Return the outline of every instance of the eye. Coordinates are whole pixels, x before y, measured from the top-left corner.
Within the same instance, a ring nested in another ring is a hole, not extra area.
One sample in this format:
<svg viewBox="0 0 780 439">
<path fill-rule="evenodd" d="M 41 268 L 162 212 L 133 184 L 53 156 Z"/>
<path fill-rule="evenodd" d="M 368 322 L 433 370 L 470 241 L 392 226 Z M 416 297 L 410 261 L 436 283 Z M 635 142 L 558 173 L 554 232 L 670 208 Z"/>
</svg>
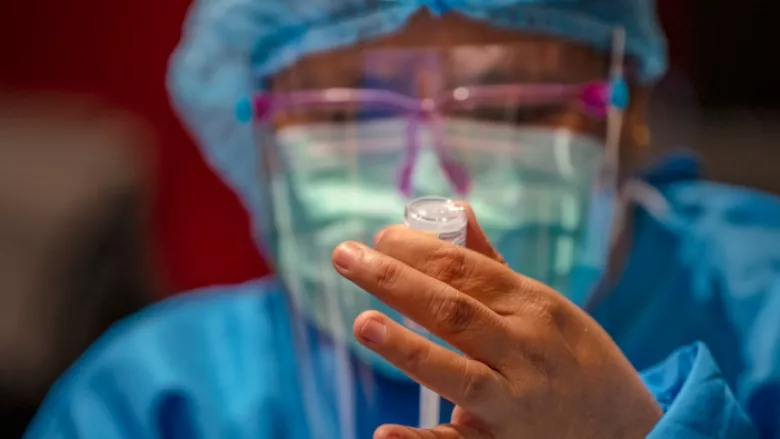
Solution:
<svg viewBox="0 0 780 439">
<path fill-rule="evenodd" d="M 511 123 L 519 125 L 534 124 L 540 124 L 554 120 L 558 118 L 566 112 L 566 106 L 556 105 L 550 106 L 513 106 L 486 108 L 477 108 L 467 112 L 461 113 L 461 116 L 471 117 L 478 120 L 502 123 Z"/>
<path fill-rule="evenodd" d="M 338 123 L 345 123 L 351 120 L 350 112 L 344 109 L 335 109 L 330 112 L 330 121 Z"/>
<path fill-rule="evenodd" d="M 511 121 L 519 125 L 524 124 L 541 124 L 558 118 L 566 112 L 566 108 L 559 105 L 553 106 L 525 107 L 509 109 L 508 114 Z"/>
</svg>

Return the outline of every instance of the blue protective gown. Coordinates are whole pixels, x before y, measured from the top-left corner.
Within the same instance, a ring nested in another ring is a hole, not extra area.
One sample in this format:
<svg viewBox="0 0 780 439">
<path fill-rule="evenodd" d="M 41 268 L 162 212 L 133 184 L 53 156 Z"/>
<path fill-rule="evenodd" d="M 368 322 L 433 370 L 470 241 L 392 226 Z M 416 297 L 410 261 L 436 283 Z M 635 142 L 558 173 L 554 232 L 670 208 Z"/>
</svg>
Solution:
<svg viewBox="0 0 780 439">
<path fill-rule="evenodd" d="M 637 208 L 632 256 L 617 289 L 592 311 L 636 366 L 665 413 L 649 438 L 780 438 L 780 201 L 762 193 L 685 179 L 673 171 L 646 177 L 672 201 L 674 214 L 662 220 Z M 135 439 L 140 438 L 272 438 L 309 439 L 310 435 L 301 419 L 303 405 L 293 367 L 295 363 L 286 296 L 276 279 L 271 278 L 238 286 L 211 288 L 162 302 L 112 327 L 55 385 L 28 432 L 27 438 Z M 401 385 L 375 377 L 383 392 L 382 422 L 416 423 L 418 388 L 412 383 Z M 377 420 L 358 412 L 358 437 L 370 438 Z M 324 342 L 318 359 L 327 364 L 333 347 Z M 324 424 L 316 437 L 330 437 Z M 363 393 L 356 382 L 357 408 Z"/>
</svg>

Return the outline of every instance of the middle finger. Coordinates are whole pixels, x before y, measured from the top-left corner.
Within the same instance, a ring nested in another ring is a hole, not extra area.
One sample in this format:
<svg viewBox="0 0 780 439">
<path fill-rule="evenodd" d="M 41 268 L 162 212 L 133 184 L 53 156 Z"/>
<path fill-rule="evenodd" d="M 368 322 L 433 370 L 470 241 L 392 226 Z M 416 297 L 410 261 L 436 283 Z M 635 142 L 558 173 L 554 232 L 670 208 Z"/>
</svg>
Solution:
<svg viewBox="0 0 780 439">
<path fill-rule="evenodd" d="M 375 241 L 375 249 L 402 262 L 475 298 L 500 314 L 510 314 L 518 301 L 517 295 L 512 293 L 522 292 L 518 285 L 517 274 L 504 264 L 476 252 L 408 228 L 403 226 L 391 226 L 380 232 Z"/>
<path fill-rule="evenodd" d="M 484 414 L 485 403 L 491 402 L 494 406 L 500 404 L 499 400 L 505 396 L 508 384 L 502 375 L 482 362 L 462 356 L 415 333 L 376 311 L 366 311 L 354 321 L 354 331 L 356 339 L 362 344 L 377 353 L 403 371 L 417 382 L 469 412 Z"/>
</svg>

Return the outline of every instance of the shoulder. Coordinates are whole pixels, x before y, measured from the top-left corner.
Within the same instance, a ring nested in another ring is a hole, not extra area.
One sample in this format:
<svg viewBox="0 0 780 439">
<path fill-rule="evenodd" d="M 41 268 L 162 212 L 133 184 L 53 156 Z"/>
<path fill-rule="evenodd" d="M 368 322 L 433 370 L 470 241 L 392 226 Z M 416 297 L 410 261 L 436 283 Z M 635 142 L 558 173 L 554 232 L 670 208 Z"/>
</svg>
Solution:
<svg viewBox="0 0 780 439">
<path fill-rule="evenodd" d="M 693 259 L 699 259 L 698 267 L 706 263 L 709 277 L 716 276 L 724 285 L 730 296 L 745 298 L 767 293 L 780 278 L 780 198 L 770 194 L 750 189 L 708 182 L 686 182 L 666 186 L 661 190 L 672 205 L 679 224 L 683 225 L 682 235 L 684 240 L 682 249 Z"/>
<path fill-rule="evenodd" d="M 780 198 L 772 194 L 748 188 L 706 181 L 684 181 L 658 186 L 673 205 L 684 210 L 680 212 L 690 217 L 704 215 L 717 217 L 723 221 L 737 225 L 753 223 L 757 221 L 768 221 L 780 227 Z"/>
<path fill-rule="evenodd" d="M 198 351 L 208 348 L 216 332 L 224 341 L 238 335 L 260 337 L 273 332 L 277 320 L 270 318 L 279 301 L 278 285 L 271 280 L 258 280 L 239 285 L 212 287 L 192 291 L 153 305 L 113 325 L 81 358 L 74 369 L 88 369 L 95 363 L 103 363 L 108 360 L 123 361 L 131 357 L 136 360 L 154 356 L 164 356 L 173 359 L 177 358 L 176 349 L 185 349 L 193 343 L 203 343 Z M 159 347 L 165 347 L 164 351 L 155 351 Z"/>
<path fill-rule="evenodd" d="M 780 280 L 780 199 L 772 195 L 748 189 L 701 181 L 689 180 L 657 184 L 656 188 L 666 203 L 662 209 L 650 209 L 640 203 L 636 211 L 632 253 L 618 285 L 591 313 L 610 333 L 634 364 L 644 367 L 659 361 L 674 349 L 697 340 L 703 340 L 711 350 L 725 374 L 736 384 L 735 377 L 746 370 L 746 355 L 753 355 L 753 350 L 745 351 L 753 335 L 766 329 L 759 316 L 779 313 L 775 286 Z M 777 349 L 779 345 L 776 332 L 770 349 Z"/>
<path fill-rule="evenodd" d="M 74 434 L 68 437 L 155 437 L 160 433 L 161 414 L 173 411 L 180 425 L 191 423 L 193 429 L 206 433 L 217 425 L 213 422 L 243 404 L 274 404 L 279 364 L 283 362 L 275 338 L 279 336 L 281 295 L 274 281 L 256 281 L 232 287 L 216 287 L 193 292 L 159 303 L 113 326 L 91 347 L 52 388 L 34 422 L 29 437 L 47 437 L 52 424 L 65 422 L 69 429 L 88 430 L 90 434 Z M 118 429 L 123 431 L 123 435 L 106 435 Z M 209 413 L 212 418 L 191 412 Z"/>
</svg>

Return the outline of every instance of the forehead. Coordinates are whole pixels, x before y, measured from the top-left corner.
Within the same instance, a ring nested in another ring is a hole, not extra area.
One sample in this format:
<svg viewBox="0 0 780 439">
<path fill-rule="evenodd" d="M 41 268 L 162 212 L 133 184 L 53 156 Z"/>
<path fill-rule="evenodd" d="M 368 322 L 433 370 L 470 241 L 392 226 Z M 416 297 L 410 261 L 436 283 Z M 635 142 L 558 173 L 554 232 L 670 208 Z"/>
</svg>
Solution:
<svg viewBox="0 0 780 439">
<path fill-rule="evenodd" d="M 439 72 L 457 86 L 467 82 L 496 83 L 531 81 L 582 82 L 605 78 L 608 70 L 608 57 L 592 48 L 558 38 L 496 28 L 452 14 L 438 18 L 422 13 L 413 18 L 406 27 L 393 35 L 328 52 L 308 55 L 270 80 L 274 89 L 296 89 L 358 86 L 363 76 L 378 73 L 384 58 L 384 70 L 394 75 L 409 75 L 425 68 L 418 63 L 413 66 L 401 63 L 392 55 L 424 49 L 428 52 L 440 54 Z"/>
</svg>

